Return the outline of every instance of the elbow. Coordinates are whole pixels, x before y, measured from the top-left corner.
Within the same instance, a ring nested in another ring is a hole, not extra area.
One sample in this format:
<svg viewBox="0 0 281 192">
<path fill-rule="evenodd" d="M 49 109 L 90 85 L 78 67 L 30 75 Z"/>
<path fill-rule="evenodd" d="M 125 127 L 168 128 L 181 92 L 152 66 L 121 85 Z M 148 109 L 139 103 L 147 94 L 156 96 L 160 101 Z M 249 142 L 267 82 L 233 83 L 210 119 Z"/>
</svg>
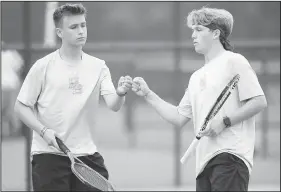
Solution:
<svg viewBox="0 0 281 192">
<path fill-rule="evenodd" d="M 31 108 L 27 106 L 20 102 L 21 101 L 16 100 L 14 107 L 14 111 L 17 116 L 19 117 L 26 112 L 25 108 Z"/>
<path fill-rule="evenodd" d="M 121 108 L 121 106 L 114 105 L 110 105 L 109 108 L 114 112 L 118 112 Z"/>
<path fill-rule="evenodd" d="M 265 97 L 266 96 L 260 96 L 255 99 L 256 103 L 256 105 L 260 112 L 261 111 L 263 110 L 267 107 L 268 103 L 267 105 L 267 101 Z"/>
<path fill-rule="evenodd" d="M 265 96 L 261 96 L 261 98 L 260 96 L 258 102 L 261 110 L 264 110 L 267 106 L 267 104 L 268 106 L 267 101 Z"/>
<path fill-rule="evenodd" d="M 181 128 L 186 124 L 184 123 L 179 121 L 176 125 L 177 127 Z"/>
<path fill-rule="evenodd" d="M 119 108 L 114 108 L 114 107 L 110 109 L 114 112 L 117 112 L 121 109 Z"/>
<path fill-rule="evenodd" d="M 177 127 L 182 128 L 189 120 L 190 119 L 183 116 L 182 117 L 179 113 L 178 116 L 179 116 L 177 121 L 176 124 Z"/>
<path fill-rule="evenodd" d="M 263 108 L 267 108 L 267 101 L 265 97 L 264 96 L 264 101 Z"/>
<path fill-rule="evenodd" d="M 16 101 L 14 105 L 14 111 L 17 116 L 19 113 L 19 103 L 16 99 Z"/>
<path fill-rule="evenodd" d="M 174 120 L 166 120 L 166 121 L 175 127 L 180 128 L 184 126 L 179 122 Z"/>
</svg>

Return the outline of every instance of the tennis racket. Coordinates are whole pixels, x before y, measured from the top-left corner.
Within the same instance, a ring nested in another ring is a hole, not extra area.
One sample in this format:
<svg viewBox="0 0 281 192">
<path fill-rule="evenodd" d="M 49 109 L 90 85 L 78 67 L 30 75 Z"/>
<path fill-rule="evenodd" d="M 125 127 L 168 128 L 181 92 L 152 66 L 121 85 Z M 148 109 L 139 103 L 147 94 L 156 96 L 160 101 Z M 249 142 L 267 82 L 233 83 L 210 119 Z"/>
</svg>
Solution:
<svg viewBox="0 0 281 192">
<path fill-rule="evenodd" d="M 96 188 L 102 191 L 115 191 L 115 190 L 111 183 L 105 178 L 100 174 L 88 166 L 79 159 L 72 154 L 70 150 L 65 145 L 62 140 L 57 137 L 56 136 L 56 140 L 60 148 L 69 158 L 71 162 L 71 168 L 72 172 L 76 175 L 79 180 L 90 187 Z"/>
<path fill-rule="evenodd" d="M 182 164 L 185 163 L 190 156 L 196 148 L 202 136 L 200 136 L 200 132 L 204 130 L 207 126 L 209 122 L 218 112 L 221 108 L 232 92 L 236 86 L 240 78 L 239 74 L 236 74 L 226 86 L 221 93 L 212 107 L 204 121 L 204 122 L 199 132 L 186 151 L 180 161 L 181 161 Z"/>
</svg>

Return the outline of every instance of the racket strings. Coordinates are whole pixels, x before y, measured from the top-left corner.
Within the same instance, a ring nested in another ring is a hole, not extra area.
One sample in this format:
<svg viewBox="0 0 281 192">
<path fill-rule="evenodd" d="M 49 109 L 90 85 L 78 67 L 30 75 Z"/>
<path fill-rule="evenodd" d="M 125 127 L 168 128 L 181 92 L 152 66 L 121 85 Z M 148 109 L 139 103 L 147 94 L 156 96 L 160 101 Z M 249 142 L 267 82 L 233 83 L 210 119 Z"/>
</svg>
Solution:
<svg viewBox="0 0 281 192">
<path fill-rule="evenodd" d="M 95 171 L 91 169 L 87 166 L 83 164 L 79 163 L 75 163 L 74 165 L 74 169 L 77 174 L 78 174 L 80 178 L 84 180 L 92 186 L 99 189 L 103 191 L 107 191 L 109 190 L 109 186 L 107 180 L 101 175 Z"/>
<path fill-rule="evenodd" d="M 103 168 L 107 170 L 108 169 L 104 166 L 101 166 L 101 165 L 97 163 L 93 160 L 87 156 L 83 156 L 92 163 L 96 165 L 98 167 L 99 167 Z M 81 159 L 81 161 L 82 161 L 82 160 Z"/>
</svg>

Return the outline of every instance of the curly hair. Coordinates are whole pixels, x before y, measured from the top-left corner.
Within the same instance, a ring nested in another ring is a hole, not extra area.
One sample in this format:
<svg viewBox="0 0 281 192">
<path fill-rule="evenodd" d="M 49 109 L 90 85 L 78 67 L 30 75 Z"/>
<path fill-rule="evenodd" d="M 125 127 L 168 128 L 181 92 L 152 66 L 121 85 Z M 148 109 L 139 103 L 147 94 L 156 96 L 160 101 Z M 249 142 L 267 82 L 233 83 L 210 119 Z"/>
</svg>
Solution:
<svg viewBox="0 0 281 192">
<path fill-rule="evenodd" d="M 229 40 L 227 39 L 232 32 L 234 20 L 232 14 L 226 10 L 225 9 L 221 9 L 204 7 L 203 8 L 196 10 L 192 10 L 187 17 L 187 24 L 190 29 L 192 25 L 202 25 L 210 29 L 210 30 L 214 30 L 219 29 L 221 33 L 220 34 L 220 41 L 225 49 L 228 50 L 233 50 L 233 48 L 230 44 Z"/>
<path fill-rule="evenodd" d="M 56 27 L 58 27 L 61 23 L 63 16 L 70 15 L 83 15 L 83 13 L 86 17 L 87 12 L 86 8 L 81 4 L 66 4 L 59 7 L 54 11 L 53 16 L 53 20 L 55 24 Z"/>
</svg>

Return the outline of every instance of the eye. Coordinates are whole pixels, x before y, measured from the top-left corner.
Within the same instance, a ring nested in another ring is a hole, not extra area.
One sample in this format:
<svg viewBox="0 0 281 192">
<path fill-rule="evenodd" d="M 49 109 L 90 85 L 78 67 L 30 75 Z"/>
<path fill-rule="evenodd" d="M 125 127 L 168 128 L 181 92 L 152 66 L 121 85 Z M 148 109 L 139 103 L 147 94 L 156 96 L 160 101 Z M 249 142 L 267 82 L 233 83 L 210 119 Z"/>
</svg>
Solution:
<svg viewBox="0 0 281 192">
<path fill-rule="evenodd" d="M 199 32 L 203 30 L 199 28 L 195 28 L 191 31 L 195 32 Z"/>
<path fill-rule="evenodd" d="M 78 26 L 75 25 L 73 26 L 71 26 L 70 29 L 74 29 Z"/>
</svg>

